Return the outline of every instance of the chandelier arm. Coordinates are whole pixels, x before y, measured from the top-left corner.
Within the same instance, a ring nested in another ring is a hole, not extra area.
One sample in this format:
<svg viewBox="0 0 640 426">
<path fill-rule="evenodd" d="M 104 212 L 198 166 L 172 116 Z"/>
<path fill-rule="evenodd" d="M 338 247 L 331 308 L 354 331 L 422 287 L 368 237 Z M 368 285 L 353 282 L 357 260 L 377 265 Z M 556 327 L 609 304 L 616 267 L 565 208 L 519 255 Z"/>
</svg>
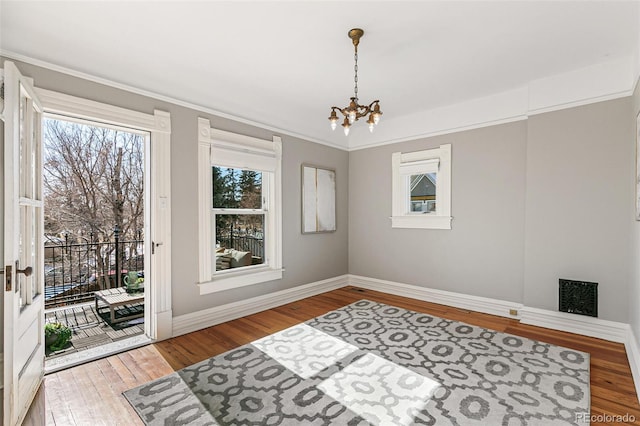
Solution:
<svg viewBox="0 0 640 426">
<path fill-rule="evenodd" d="M 370 106 L 358 105 L 358 109 L 356 115 L 357 119 L 361 118 L 367 115 L 371 112 Z"/>
</svg>

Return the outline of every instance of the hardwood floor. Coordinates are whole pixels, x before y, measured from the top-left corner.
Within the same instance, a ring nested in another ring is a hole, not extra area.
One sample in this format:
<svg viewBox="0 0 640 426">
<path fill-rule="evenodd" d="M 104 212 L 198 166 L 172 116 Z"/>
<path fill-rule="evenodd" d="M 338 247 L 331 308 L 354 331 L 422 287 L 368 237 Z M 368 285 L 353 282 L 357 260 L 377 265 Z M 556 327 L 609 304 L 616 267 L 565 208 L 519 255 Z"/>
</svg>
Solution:
<svg viewBox="0 0 640 426">
<path fill-rule="evenodd" d="M 171 373 L 184 367 L 351 303 L 361 299 L 367 299 L 504 332 L 591 353 L 591 415 L 596 416 L 635 416 L 635 424 L 640 425 L 640 410 L 624 345 L 593 338 L 520 324 L 517 320 L 493 316 L 382 293 L 349 287 L 336 290 L 195 332 L 46 376 L 44 390 L 46 402 L 46 422 L 50 425 L 142 425 L 141 421 L 121 393 L 126 390 Z"/>
</svg>

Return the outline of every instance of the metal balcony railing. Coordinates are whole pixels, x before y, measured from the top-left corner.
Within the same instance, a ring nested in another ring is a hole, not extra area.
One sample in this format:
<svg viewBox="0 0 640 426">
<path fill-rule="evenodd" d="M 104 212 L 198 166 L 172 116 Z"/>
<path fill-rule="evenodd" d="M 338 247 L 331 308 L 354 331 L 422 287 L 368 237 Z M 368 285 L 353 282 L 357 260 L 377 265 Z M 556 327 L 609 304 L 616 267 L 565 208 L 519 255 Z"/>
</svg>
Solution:
<svg viewBox="0 0 640 426">
<path fill-rule="evenodd" d="M 124 285 L 124 276 L 131 271 L 139 272 L 139 277 L 144 275 L 144 240 L 120 241 L 117 237 L 112 242 L 97 242 L 69 243 L 65 240 L 46 242 L 44 250 L 45 256 L 45 308 L 49 308 L 93 301 L 95 292 Z"/>
<path fill-rule="evenodd" d="M 226 234 L 218 235 L 217 240 L 220 247 L 242 251 L 251 252 L 252 256 L 262 259 L 264 258 L 264 239 L 249 235 L 239 235 L 235 234 L 231 235 L 228 233 Z"/>
</svg>

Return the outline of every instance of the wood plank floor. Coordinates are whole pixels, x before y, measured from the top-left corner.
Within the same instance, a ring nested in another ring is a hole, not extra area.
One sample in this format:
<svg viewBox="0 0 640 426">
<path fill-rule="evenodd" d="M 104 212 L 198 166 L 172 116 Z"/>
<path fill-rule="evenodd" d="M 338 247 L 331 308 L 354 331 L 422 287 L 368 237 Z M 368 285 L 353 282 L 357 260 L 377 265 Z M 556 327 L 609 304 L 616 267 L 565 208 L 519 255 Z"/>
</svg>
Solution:
<svg viewBox="0 0 640 426">
<path fill-rule="evenodd" d="M 640 425 L 640 410 L 625 350 L 622 344 L 520 324 L 517 320 L 493 316 L 352 287 L 343 288 L 205 329 L 46 376 L 44 385 L 45 411 L 47 425 L 143 425 L 121 392 L 210 357 L 359 300 L 366 299 L 446 318 L 591 353 L 591 414 L 595 416 L 631 415 L 635 417 L 635 424 Z"/>
<path fill-rule="evenodd" d="M 144 325 L 140 318 L 111 324 L 108 320 L 110 311 L 101 306 L 99 314 L 96 310 L 94 302 L 85 304 L 61 308 L 52 309 L 45 312 L 45 323 L 59 322 L 68 326 L 73 332 L 72 341 L 63 349 L 56 352 L 47 352 L 47 361 L 91 348 L 115 342 L 119 340 L 144 334 Z M 142 313 L 143 305 L 120 307 L 118 312 L 129 314 Z"/>
</svg>

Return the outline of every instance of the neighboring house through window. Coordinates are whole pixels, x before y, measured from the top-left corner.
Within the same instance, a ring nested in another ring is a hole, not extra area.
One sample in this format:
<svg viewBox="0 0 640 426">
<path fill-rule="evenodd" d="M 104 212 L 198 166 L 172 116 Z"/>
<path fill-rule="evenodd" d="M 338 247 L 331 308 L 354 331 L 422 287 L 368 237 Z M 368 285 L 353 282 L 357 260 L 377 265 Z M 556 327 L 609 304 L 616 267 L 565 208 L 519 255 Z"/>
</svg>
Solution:
<svg viewBox="0 0 640 426">
<path fill-rule="evenodd" d="M 281 141 L 278 136 L 269 141 L 210 128 L 209 120 L 200 118 L 199 123 L 200 262 L 199 269 L 200 294 L 224 290 L 282 278 L 281 243 Z"/>
<path fill-rule="evenodd" d="M 398 152 L 392 154 L 392 228 L 403 228 L 451 229 L 451 145 L 447 144 L 433 149 L 406 153 Z"/>
</svg>

